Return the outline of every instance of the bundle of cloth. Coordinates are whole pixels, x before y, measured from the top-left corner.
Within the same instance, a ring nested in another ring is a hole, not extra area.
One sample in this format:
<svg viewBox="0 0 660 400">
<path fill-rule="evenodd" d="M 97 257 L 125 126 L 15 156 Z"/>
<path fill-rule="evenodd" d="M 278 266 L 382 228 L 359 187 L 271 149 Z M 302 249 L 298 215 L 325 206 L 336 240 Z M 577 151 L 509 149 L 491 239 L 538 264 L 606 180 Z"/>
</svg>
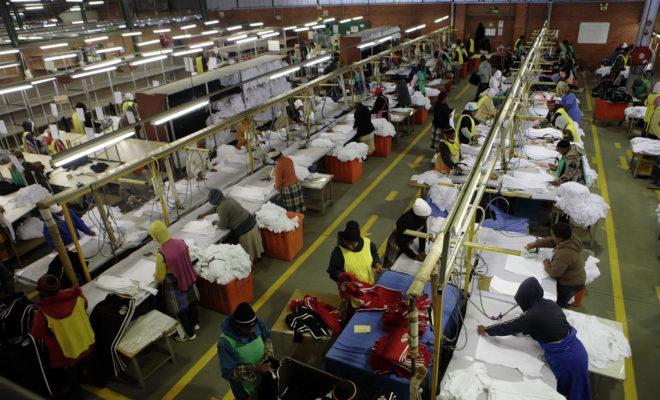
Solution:
<svg viewBox="0 0 660 400">
<path fill-rule="evenodd" d="M 299 227 L 299 219 L 297 215 L 292 218 L 289 218 L 285 209 L 271 202 L 266 202 L 255 215 L 257 223 L 260 228 L 266 229 L 274 233 L 279 233 L 293 231 Z"/>
<path fill-rule="evenodd" d="M 289 309 L 293 312 L 286 317 L 285 322 L 299 335 L 308 332 L 316 339 L 318 339 L 332 335 L 338 335 L 341 331 L 341 314 L 338 309 L 312 296 L 305 295 L 303 299 L 293 300 L 289 305 Z"/>
<path fill-rule="evenodd" d="M 632 118 L 635 119 L 641 119 L 645 117 L 647 107 L 643 106 L 633 106 L 625 108 L 624 112 L 625 118 L 626 121 Z"/>
<path fill-rule="evenodd" d="M 375 118 L 371 121 L 375 129 L 375 135 L 385 137 L 393 137 L 396 135 L 396 131 L 394 125 L 387 120 L 383 118 Z"/>
<path fill-rule="evenodd" d="M 397 329 L 403 327 L 408 327 L 408 314 L 407 305 L 403 300 L 389 306 L 385 311 L 382 318 L 382 327 L 385 332 L 393 332 Z M 416 305 L 418 312 L 418 331 L 420 336 L 425 332 L 429 322 L 428 310 L 432 303 L 428 295 L 424 294 L 417 300 Z"/>
<path fill-rule="evenodd" d="M 446 211 L 450 210 L 456 200 L 458 193 L 458 189 L 454 187 L 452 182 L 449 178 L 443 177 L 438 180 L 431 188 L 429 192 L 429 197 L 432 203 L 438 207 L 442 211 Z"/>
<path fill-rule="evenodd" d="M 371 285 L 361 281 L 353 274 L 344 272 L 338 277 L 338 284 L 340 293 L 343 298 L 352 300 L 359 305 L 359 310 L 384 310 L 401 301 L 403 297 L 403 291 L 391 289 L 380 285 Z"/>
<path fill-rule="evenodd" d="M 425 184 L 429 186 L 433 186 L 434 185 L 443 178 L 443 174 L 435 170 L 429 170 L 419 174 L 412 175 L 411 179 L 419 184 Z"/>
<path fill-rule="evenodd" d="M 638 153 L 657 156 L 660 155 L 660 140 L 653 139 L 649 138 L 638 137 L 631 139 L 631 146 L 634 153 Z"/>
<path fill-rule="evenodd" d="M 223 285 L 234 279 L 242 279 L 246 278 L 250 275 L 252 264 L 249 256 L 240 245 L 224 244 L 213 244 L 203 250 L 190 245 L 190 250 L 199 261 L 195 265 L 195 270 L 197 274 L 208 281 Z"/>
<path fill-rule="evenodd" d="M 357 160 L 366 160 L 369 150 L 369 146 L 365 143 L 355 142 L 351 142 L 343 146 L 338 146 L 334 148 L 331 154 L 339 159 L 339 161 L 346 162 Z"/>
<path fill-rule="evenodd" d="M 418 107 L 422 107 L 428 110 L 431 108 L 431 103 L 428 97 L 424 96 L 421 92 L 417 91 L 415 91 L 411 96 L 412 105 Z"/>
<path fill-rule="evenodd" d="M 557 191 L 557 200 L 555 206 L 565 212 L 571 219 L 575 223 L 581 226 L 586 227 L 593 225 L 600 219 L 605 218 L 610 207 L 601 196 L 590 192 L 586 186 L 576 182 L 567 182 L 560 185 Z"/>
<path fill-rule="evenodd" d="M 13 200 L 17 208 L 29 206 L 33 206 L 33 205 L 49 196 L 50 196 L 50 192 L 45 188 L 38 184 L 34 184 L 23 188 L 19 189 L 15 196 Z"/>
<path fill-rule="evenodd" d="M 388 335 L 377 340 L 372 350 L 370 357 L 370 363 L 376 374 L 382 374 L 393 373 L 402 378 L 409 379 L 412 377 L 412 362 L 409 356 L 410 349 L 409 342 L 408 327 L 398 327 Z M 421 358 L 425 367 L 429 366 L 432 358 L 432 354 L 424 344 L 419 344 L 418 347 Z"/>
</svg>

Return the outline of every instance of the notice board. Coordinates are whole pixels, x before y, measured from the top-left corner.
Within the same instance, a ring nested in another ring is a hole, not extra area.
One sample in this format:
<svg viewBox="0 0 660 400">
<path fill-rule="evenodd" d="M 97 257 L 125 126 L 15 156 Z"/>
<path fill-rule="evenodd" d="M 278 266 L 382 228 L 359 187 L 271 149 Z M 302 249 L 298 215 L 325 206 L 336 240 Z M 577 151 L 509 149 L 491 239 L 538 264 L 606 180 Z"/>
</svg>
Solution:
<svg viewBox="0 0 660 400">
<path fill-rule="evenodd" d="M 608 36 L 610 24 L 609 22 L 584 22 L 580 24 L 577 43 L 590 44 L 606 44 Z"/>
</svg>

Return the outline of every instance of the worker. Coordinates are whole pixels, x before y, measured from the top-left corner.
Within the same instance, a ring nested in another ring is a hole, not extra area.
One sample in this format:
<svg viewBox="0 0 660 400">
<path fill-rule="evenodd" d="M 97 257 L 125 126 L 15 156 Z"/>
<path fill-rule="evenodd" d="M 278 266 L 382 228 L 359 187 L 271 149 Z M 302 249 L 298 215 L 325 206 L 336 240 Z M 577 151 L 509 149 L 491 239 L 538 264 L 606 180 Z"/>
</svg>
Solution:
<svg viewBox="0 0 660 400">
<path fill-rule="evenodd" d="M 653 91 L 647 98 L 645 102 L 646 110 L 644 119 L 645 127 L 647 127 L 645 130 L 648 130 L 648 126 L 652 115 L 655 109 L 655 104 L 656 98 L 660 97 L 660 82 L 656 82 L 654 85 Z"/>
<path fill-rule="evenodd" d="M 494 105 L 493 100 L 498 93 L 495 89 L 490 88 L 480 94 L 482 95 L 477 102 L 477 111 L 474 117 L 477 122 L 482 123 L 486 121 L 487 119 L 495 117 L 497 113 L 497 109 Z"/>
<path fill-rule="evenodd" d="M 592 399 L 589 378 L 588 363 L 588 355 L 585 348 L 577 336 L 577 332 L 567 321 L 563 310 L 553 302 L 543 298 L 543 290 L 537 279 L 533 277 L 529 277 L 521 283 L 514 297 L 516 302 L 524 314 L 514 319 L 489 326 L 478 325 L 478 331 L 479 335 L 504 336 L 522 334 L 531 336 L 544 349 L 544 358 L 557 379 L 557 391 L 569 400 L 588 400 Z"/>
<path fill-rule="evenodd" d="M 655 109 L 648 124 L 648 128 L 646 132 L 646 137 L 652 138 L 657 140 L 660 136 L 660 96 L 655 101 Z M 659 169 L 656 167 L 656 171 Z"/>
<path fill-rule="evenodd" d="M 651 92 L 651 84 L 649 80 L 644 76 L 640 78 L 636 79 L 633 83 L 632 88 L 633 96 L 639 101 L 644 101 L 648 96 Z"/>
<path fill-rule="evenodd" d="M 87 111 L 87 107 L 83 102 L 79 102 L 75 104 L 75 109 L 72 115 L 71 120 L 72 118 L 73 131 L 74 133 L 85 134 L 85 127 L 84 120 L 81 120 L 78 114 L 77 109 L 81 109 L 84 116 Z"/>
<path fill-rule="evenodd" d="M 430 73 L 425 65 L 423 60 L 418 63 L 413 76 L 411 83 L 412 87 L 423 95 L 425 95 L 425 90 L 427 81 Z"/>
<path fill-rule="evenodd" d="M 47 153 L 44 150 L 45 146 L 43 142 L 39 139 L 37 134 L 35 130 L 34 122 L 27 120 L 22 122 L 23 132 L 22 137 L 23 147 L 23 151 L 34 154 L 43 154 Z"/>
<path fill-rule="evenodd" d="M 73 243 L 72 234 L 69 229 L 67 222 L 62 218 L 63 214 L 63 210 L 61 206 L 55 204 L 50 207 L 50 209 L 53 218 L 57 224 L 58 230 L 64 246 L 67 246 Z M 89 228 L 81 218 L 74 212 L 69 212 L 72 224 L 77 238 L 80 238 L 80 232 L 90 236 L 96 236 L 96 232 Z M 56 250 L 55 242 L 49 231 L 47 226 L 44 223 L 43 230 L 44 238 L 49 246 L 54 250 Z"/>
<path fill-rule="evenodd" d="M 375 283 L 375 272 L 380 272 L 382 269 L 382 264 L 375 244 L 369 239 L 361 235 L 360 228 L 356 221 L 351 220 L 346 225 L 344 230 L 338 233 L 337 245 L 331 254 L 330 262 L 327 271 L 332 280 L 337 281 L 342 272 L 346 272 L 354 275 L 361 282 L 371 285 Z"/>
<path fill-rule="evenodd" d="M 498 95 L 502 88 L 502 73 L 500 70 L 496 70 L 492 76 L 489 81 L 489 87 L 498 91 Z"/>
<path fill-rule="evenodd" d="M 460 142 L 453 128 L 445 129 L 442 134 L 443 136 L 438 147 L 438 152 L 436 155 L 435 170 L 444 174 L 457 173 L 463 172 L 459 165 L 461 152 L 460 149 Z"/>
<path fill-rule="evenodd" d="M 37 289 L 42 300 L 36 304 L 36 311 L 33 318 L 30 333 L 35 340 L 45 346 L 48 355 L 47 360 L 51 375 L 49 381 L 55 385 L 56 398 L 77 399 L 82 399 L 83 396 L 79 381 L 80 371 L 80 363 L 92 354 L 95 337 L 86 311 L 87 307 L 87 302 L 80 287 L 61 290 L 60 281 L 55 275 L 45 274 L 37 281 Z"/>
<path fill-rule="evenodd" d="M 447 92 L 441 91 L 438 96 L 433 108 L 433 125 L 431 141 L 431 148 L 436 151 L 437 151 L 438 146 L 441 139 L 442 131 L 451 127 L 451 116 L 454 110 L 449 107 L 447 101 L 448 99 Z"/>
<path fill-rule="evenodd" d="M 570 118 L 576 123 L 578 127 L 582 127 L 582 114 L 579 108 L 578 102 L 577 98 L 575 94 L 570 88 L 568 84 L 564 81 L 560 81 L 557 85 L 557 94 L 563 97 L 561 99 L 561 104 L 563 108 Z"/>
<path fill-rule="evenodd" d="M 581 140 L 578 131 L 578 126 L 565 109 L 562 103 L 562 107 L 557 108 L 552 118 L 553 122 L 553 126 L 562 131 L 563 135 L 563 138 L 572 142 L 577 143 L 581 145 Z"/>
<path fill-rule="evenodd" d="M 241 149 L 248 145 L 248 139 L 250 135 L 250 132 L 252 128 L 252 122 L 247 118 L 240 121 L 236 126 L 236 148 Z"/>
<path fill-rule="evenodd" d="M 356 131 L 355 140 L 368 145 L 368 155 L 372 154 L 375 150 L 375 128 L 371 121 L 371 113 L 368 107 L 361 103 L 360 102 L 354 113 L 354 128 Z"/>
<path fill-rule="evenodd" d="M 427 218 L 431 215 L 432 211 L 431 207 L 424 199 L 418 198 L 413 204 L 413 208 L 408 210 L 398 218 L 395 229 L 390 235 L 388 239 L 383 264 L 383 268 L 390 269 L 402 253 L 417 261 L 423 261 L 426 256 L 426 240 L 419 237 L 418 250 L 416 253 L 411 247 L 416 237 L 410 236 L 405 233 L 406 230 L 416 231 L 422 233 L 427 233 Z"/>
<path fill-rule="evenodd" d="M 622 45 L 622 50 L 615 60 L 611 68 L 610 74 L 610 78 L 615 84 L 619 84 L 619 82 L 625 82 L 625 78 L 622 77 L 621 74 L 625 69 L 625 68 L 630 66 L 630 61 L 629 57 L 630 47 L 626 44 Z"/>
<path fill-rule="evenodd" d="M 406 79 L 401 76 L 396 86 L 395 93 L 397 98 L 397 102 L 399 107 L 412 107 L 412 102 L 411 98 Z"/>
<path fill-rule="evenodd" d="M 389 101 L 388 97 L 384 95 L 382 89 L 378 86 L 374 91 L 375 97 L 376 95 L 374 105 L 371 110 L 371 114 L 376 118 L 384 118 L 389 120 Z"/>
<path fill-rule="evenodd" d="M 477 110 L 477 103 L 473 102 L 466 103 L 466 105 L 460 117 L 459 124 L 459 139 L 460 143 L 469 144 L 474 142 L 478 137 L 476 131 L 476 124 L 474 118 L 475 114 Z"/>
<path fill-rule="evenodd" d="M 513 52 L 516 53 L 519 48 L 524 46 L 525 35 L 522 35 L 518 37 L 514 43 L 513 48 Z"/>
<path fill-rule="evenodd" d="M 60 139 L 55 138 L 50 134 L 48 134 L 46 138 L 46 143 L 48 147 L 48 154 L 52 156 L 54 156 L 63 152 L 66 150 L 66 146 L 64 142 Z"/>
<path fill-rule="evenodd" d="M 260 232 L 257 226 L 255 217 L 252 215 L 234 199 L 225 197 L 221 191 L 216 189 L 210 189 L 208 196 L 208 200 L 210 204 L 217 208 L 208 212 L 200 214 L 197 218 L 201 219 L 215 212 L 218 216 L 218 220 L 212 223 L 220 229 L 226 229 L 230 230 L 233 237 L 233 241 L 238 242 L 248 254 L 253 263 L 260 258 L 264 251 Z"/>
<path fill-rule="evenodd" d="M 472 57 L 475 53 L 476 52 L 475 41 L 471 36 L 469 39 L 468 37 L 468 48 L 467 48 L 469 56 Z"/>
<path fill-rule="evenodd" d="M 493 74 L 492 71 L 492 67 L 488 59 L 485 55 L 481 55 L 480 62 L 477 74 L 479 76 L 480 82 L 477 88 L 475 96 L 474 101 L 476 101 L 480 98 L 482 93 L 489 88 L 490 80 Z"/>
<path fill-rule="evenodd" d="M 20 187 L 24 187 L 35 184 L 39 184 L 45 188 L 49 188 L 48 180 L 44 172 L 46 167 L 40 162 L 32 162 L 26 161 L 23 153 L 19 150 L 12 150 L 12 156 L 16 158 L 17 164 L 14 163 L 10 164 L 10 172 L 13 182 Z"/>
<path fill-rule="evenodd" d="M 279 150 L 274 150 L 269 155 L 270 159 L 275 162 L 274 173 L 274 188 L 280 192 L 281 200 L 281 206 L 288 211 L 298 213 L 305 213 L 303 190 L 301 184 L 296 175 L 294 162 L 290 157 L 284 156 Z"/>
<path fill-rule="evenodd" d="M 243 302 L 238 305 L 230 316 L 224 319 L 221 328 L 221 334 L 217 344 L 217 351 L 222 377 L 229 382 L 235 400 L 260 399 L 277 399 L 277 382 L 274 374 L 277 370 L 279 363 L 273 357 L 273 349 L 270 330 L 264 322 L 258 317 L 248 303 Z"/>
<path fill-rule="evenodd" d="M 452 59 L 455 64 L 456 71 L 457 70 L 461 70 L 462 66 L 464 63 L 464 57 L 463 50 L 460 46 L 460 40 L 456 40 L 458 41 L 452 45 Z"/>
<path fill-rule="evenodd" d="M 557 186 L 566 182 L 577 182 L 585 185 L 585 178 L 584 167 L 582 161 L 582 155 L 575 146 L 569 140 L 560 140 L 556 146 L 556 151 L 560 153 L 562 157 L 556 166 L 552 166 L 556 171 L 556 179 L 550 184 Z"/>
<path fill-rule="evenodd" d="M 135 102 L 135 98 L 133 94 L 131 93 L 125 93 L 124 96 L 124 100 L 121 106 L 122 112 L 125 116 L 129 111 L 133 114 L 133 118 L 136 122 L 138 120 L 137 103 Z"/>
<path fill-rule="evenodd" d="M 195 284 L 197 276 L 193 268 L 188 248 L 184 240 L 172 238 L 166 225 L 161 221 L 154 221 L 149 228 L 149 234 L 160 246 L 156 256 L 156 268 L 154 276 L 154 280 L 162 285 L 162 289 L 165 302 L 165 306 L 167 314 L 178 320 L 182 329 L 174 339 L 180 342 L 194 340 L 196 336 L 196 331 L 200 329 L 197 308 L 199 300 L 199 294 Z"/>
</svg>

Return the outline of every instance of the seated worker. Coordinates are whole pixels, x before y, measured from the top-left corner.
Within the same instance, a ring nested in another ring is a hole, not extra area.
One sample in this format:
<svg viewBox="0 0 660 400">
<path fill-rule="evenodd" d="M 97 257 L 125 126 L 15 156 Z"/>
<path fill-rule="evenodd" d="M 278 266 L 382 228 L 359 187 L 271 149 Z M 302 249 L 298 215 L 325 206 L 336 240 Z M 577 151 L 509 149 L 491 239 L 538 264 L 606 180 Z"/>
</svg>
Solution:
<svg viewBox="0 0 660 400">
<path fill-rule="evenodd" d="M 544 119 L 534 126 L 535 130 L 536 129 L 544 128 L 554 126 L 555 119 L 559 116 L 558 111 L 559 109 L 563 108 L 562 105 L 553 98 L 552 98 L 547 101 L 547 105 L 548 111 Z"/>
<path fill-rule="evenodd" d="M 522 35 L 518 37 L 514 43 L 513 48 L 513 52 L 515 53 L 519 48 L 524 46 L 525 37 L 526 36 Z"/>
<path fill-rule="evenodd" d="M 124 93 L 124 100 L 121 105 L 122 115 L 125 117 L 129 111 L 133 114 L 134 121 L 138 121 L 139 119 L 137 104 L 135 101 L 135 96 L 131 93 Z M 130 124 L 130 122 L 126 116 L 127 120 Z"/>
<path fill-rule="evenodd" d="M 52 156 L 54 156 L 63 152 L 66 150 L 66 146 L 64 142 L 60 139 L 58 139 L 54 138 L 50 133 L 46 136 L 46 143 L 48 147 L 48 154 Z"/>
<path fill-rule="evenodd" d="M 436 151 L 440 141 L 443 130 L 450 128 L 450 121 L 453 109 L 448 106 L 447 101 L 447 92 L 441 91 L 438 96 L 437 100 L 433 107 L 433 118 L 432 125 L 433 123 L 431 142 L 431 148 Z"/>
<path fill-rule="evenodd" d="M 199 300 L 199 294 L 195 284 L 197 276 L 193 268 L 188 248 L 183 240 L 171 237 L 167 227 L 162 221 L 154 221 L 149 228 L 149 234 L 159 245 L 159 249 L 156 255 L 156 268 L 154 276 L 155 281 L 162 284 L 163 295 L 166 300 L 165 305 L 167 314 L 179 321 L 183 330 L 173 339 L 180 342 L 196 339 L 196 331 L 200 329 L 197 308 Z"/>
<path fill-rule="evenodd" d="M 406 80 L 404 77 L 400 77 L 400 78 L 396 86 L 395 92 L 397 99 L 397 106 L 402 108 L 407 107 L 412 107 L 412 102 L 410 94 Z"/>
<path fill-rule="evenodd" d="M 44 172 L 45 166 L 40 162 L 30 162 L 26 161 L 23 153 L 18 150 L 13 150 L 12 155 L 17 159 L 19 166 L 10 163 L 10 172 L 13 182 L 20 187 L 25 187 L 37 183 L 45 188 L 49 187 L 47 178 Z"/>
<path fill-rule="evenodd" d="M 216 209 L 199 215 L 198 218 L 201 219 L 215 212 L 218 216 L 218 220 L 212 223 L 220 229 L 226 229 L 230 230 L 234 241 L 239 243 L 248 254 L 253 263 L 260 258 L 264 251 L 260 232 L 257 226 L 255 217 L 252 215 L 234 199 L 225 197 L 221 191 L 216 189 L 210 189 L 208 196 L 208 202 L 212 205 L 216 207 Z"/>
<path fill-rule="evenodd" d="M 65 247 L 73 243 L 72 234 L 69 229 L 67 223 L 63 217 L 63 211 L 61 206 L 55 204 L 50 207 L 53 219 L 54 219 L 57 225 L 60 236 Z M 96 233 L 88 227 L 82 219 L 74 212 L 70 210 L 69 214 L 71 218 L 72 224 L 75 230 L 76 238 L 80 237 L 79 231 L 90 236 L 96 236 Z M 48 245 L 54 250 L 56 249 L 54 240 L 50 233 L 46 224 L 44 224 L 43 231 L 44 237 Z"/>
<path fill-rule="evenodd" d="M 465 107 L 460 117 L 459 122 L 459 139 L 460 143 L 468 144 L 477 140 L 476 128 L 476 124 L 474 118 L 475 114 L 477 110 L 477 103 L 473 102 L 468 102 Z"/>
<path fill-rule="evenodd" d="M 371 121 L 371 113 L 368 107 L 360 103 L 357 107 L 354 113 L 354 128 L 356 131 L 355 140 L 368 145 L 368 155 L 372 154 L 375 150 L 375 139 L 374 135 L 375 129 Z"/>
<path fill-rule="evenodd" d="M 642 101 L 646 100 L 646 99 L 651 92 L 651 82 L 643 76 L 641 78 L 637 79 L 633 82 L 632 88 L 633 96 L 637 99 Z"/>
<path fill-rule="evenodd" d="M 295 173 L 295 167 L 291 158 L 282 155 L 280 151 L 275 150 L 269 154 L 271 160 L 275 161 L 274 174 L 274 188 L 280 192 L 281 200 L 281 206 L 288 211 L 299 213 L 304 213 L 305 211 L 303 192 L 302 186 Z"/>
<path fill-rule="evenodd" d="M 435 170 L 442 173 L 449 174 L 452 172 L 457 173 L 461 173 L 462 171 L 458 164 L 460 161 L 461 152 L 460 151 L 460 142 L 453 128 L 450 128 L 443 131 L 443 136 L 438 147 L 438 152 L 436 156 L 435 166 Z"/>
<path fill-rule="evenodd" d="M 552 259 L 546 259 L 543 261 L 545 270 L 549 275 L 557 280 L 557 302 L 561 307 L 566 307 L 573 296 L 585 286 L 586 278 L 586 273 L 584 267 L 584 258 L 582 254 L 583 247 L 581 242 L 572 235 L 571 225 L 562 222 L 554 224 L 551 228 L 551 236 L 537 240 L 526 245 L 527 250 L 542 248 L 553 248 L 553 254 Z"/>
<path fill-rule="evenodd" d="M 53 275 L 45 274 L 37 281 L 37 287 L 41 300 L 36 306 L 30 333 L 36 341 L 46 346 L 48 365 L 56 394 L 54 398 L 71 399 L 84 399 L 80 385 L 79 378 L 80 372 L 79 363 L 92 353 L 95 340 L 95 335 L 92 329 L 87 312 L 87 302 L 80 287 L 62 290 L 58 278 Z"/>
<path fill-rule="evenodd" d="M 223 320 L 221 328 L 221 334 L 217 344 L 217 351 L 222 377 L 229 382 L 231 390 L 236 400 L 258 399 L 271 400 L 277 399 L 277 383 L 273 372 L 277 370 L 279 363 L 273 357 L 273 349 L 270 330 L 264 322 L 258 317 L 248 303 L 243 302 L 238 305 L 231 315 Z"/>
<path fill-rule="evenodd" d="M 646 106 L 646 111 L 644 119 L 645 126 L 648 127 L 652 115 L 655 109 L 655 104 L 656 98 L 660 98 L 660 82 L 656 82 L 654 86 L 653 91 L 650 95 L 648 95 L 644 105 Z"/>
<path fill-rule="evenodd" d="M 22 135 L 23 151 L 34 154 L 46 154 L 46 147 L 44 143 L 39 139 L 35 129 L 34 123 L 30 120 L 25 120 L 27 121 L 23 121 L 22 126 L 24 131 Z"/>
<path fill-rule="evenodd" d="M 369 239 L 361 235 L 360 228 L 356 221 L 351 220 L 346 225 L 344 230 L 338 233 L 337 245 L 334 249 L 331 255 L 329 266 L 327 270 L 331 279 L 337 281 L 342 272 L 346 272 L 355 275 L 357 279 L 367 284 L 373 285 L 375 282 L 375 277 L 374 270 L 379 273 L 382 269 L 382 265 L 377 250 L 376 245 Z"/>
<path fill-rule="evenodd" d="M 514 297 L 516 302 L 523 312 L 521 316 L 511 320 L 488 326 L 478 325 L 478 331 L 479 335 L 504 336 L 522 334 L 531 336 L 544 349 L 544 356 L 557 381 L 557 391 L 569 400 L 591 400 L 591 392 L 588 367 L 588 355 L 583 345 L 576 335 L 576 330 L 567 321 L 563 310 L 550 300 L 543 299 L 543 290 L 537 279 L 532 276 L 521 283 Z"/>
<path fill-rule="evenodd" d="M 378 86 L 374 91 L 376 98 L 373 106 L 371 110 L 371 114 L 376 118 L 384 118 L 389 120 L 389 101 L 388 97 L 384 95 L 382 89 Z"/>
<path fill-rule="evenodd" d="M 577 182 L 585 185 L 584 167 L 582 164 L 582 155 L 578 150 L 575 145 L 571 144 L 568 140 L 560 140 L 556 146 L 556 151 L 560 153 L 562 157 L 554 168 L 556 169 L 556 175 L 557 179 L 550 183 L 556 186 L 566 182 Z"/>
<path fill-rule="evenodd" d="M 477 102 L 477 111 L 474 118 L 480 123 L 484 123 L 487 119 L 495 117 L 497 113 L 497 109 L 495 107 L 493 102 L 493 98 L 499 93 L 494 89 L 490 88 L 480 94 L 482 95 Z"/>
<path fill-rule="evenodd" d="M 660 138 L 660 96 L 655 101 L 655 109 L 648 124 L 646 132 L 646 137 L 656 139 Z M 658 167 L 656 167 L 656 171 L 658 171 Z"/>
<path fill-rule="evenodd" d="M 563 108 L 568 115 L 578 126 L 582 126 L 582 114 L 579 108 L 578 102 L 577 98 L 575 94 L 570 88 L 568 84 L 564 81 L 560 81 L 557 85 L 557 94 L 563 97 L 561 99 L 561 104 Z"/>
<path fill-rule="evenodd" d="M 412 259 L 419 261 L 423 261 L 426 256 L 425 252 L 426 240 L 419 237 L 419 252 L 415 253 L 411 246 L 416 238 L 405 234 L 406 229 L 423 233 L 427 233 L 427 218 L 431 215 L 432 211 L 431 207 L 424 199 L 418 198 L 415 201 L 412 209 L 407 210 L 396 222 L 396 228 L 389 236 L 384 257 L 383 267 L 387 269 L 391 268 L 402 252 Z"/>
<path fill-rule="evenodd" d="M 85 121 L 81 121 L 76 110 L 77 109 L 82 109 L 84 114 L 86 114 L 87 108 L 85 104 L 81 102 L 76 103 L 74 111 L 71 118 L 73 127 L 73 133 L 85 134 Z"/>
</svg>

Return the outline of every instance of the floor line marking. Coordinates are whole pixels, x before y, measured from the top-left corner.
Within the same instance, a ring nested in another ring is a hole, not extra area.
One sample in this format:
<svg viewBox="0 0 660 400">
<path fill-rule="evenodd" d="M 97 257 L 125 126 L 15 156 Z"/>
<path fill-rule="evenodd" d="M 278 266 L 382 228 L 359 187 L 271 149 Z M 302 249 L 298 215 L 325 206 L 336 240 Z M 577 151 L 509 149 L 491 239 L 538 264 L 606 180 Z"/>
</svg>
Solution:
<svg viewBox="0 0 660 400">
<path fill-rule="evenodd" d="M 625 170 L 627 170 L 629 169 L 629 165 L 627 161 L 625 156 L 621 155 L 623 156 L 619 156 L 619 167 Z"/>
<path fill-rule="evenodd" d="M 404 158 L 410 151 L 425 135 L 432 128 L 429 122 L 403 151 L 375 178 L 365 190 L 358 195 L 353 201 L 324 231 L 291 265 L 252 306 L 256 313 L 272 296 L 298 269 L 306 260 L 325 240 L 373 190 Z M 174 385 L 161 399 L 172 400 L 182 392 L 183 390 L 192 380 L 217 354 L 217 347 L 214 343 L 202 356 Z"/>
<path fill-rule="evenodd" d="M 370 230 L 375 222 L 378 220 L 379 216 L 374 214 L 369 217 L 367 221 L 362 227 L 361 231 L 362 235 L 366 235 L 370 233 Z"/>
<path fill-rule="evenodd" d="M 617 244 L 615 233 L 614 223 L 612 209 L 610 208 L 607 212 L 605 223 L 610 268 L 612 284 L 615 315 L 617 320 L 622 324 L 624 336 L 629 337 L 628 327 L 622 285 Z M 601 194 L 607 204 L 611 204 L 606 179 L 604 166 L 602 161 L 600 143 L 598 133 L 596 126 L 592 123 L 591 125 L 595 151 L 597 156 L 598 181 L 600 184 Z M 624 399 L 629 400 L 637 400 L 637 392 L 634 372 L 632 358 L 630 357 L 625 359 Z"/>
<path fill-rule="evenodd" d="M 659 302 L 660 302 L 660 285 L 656 285 L 655 288 L 657 297 Z"/>
<path fill-rule="evenodd" d="M 386 196 L 385 201 L 390 202 L 394 200 L 398 194 L 398 192 L 396 191 L 392 191 Z"/>
<path fill-rule="evenodd" d="M 408 164 L 410 167 L 411 168 L 417 168 L 423 160 L 424 159 L 424 155 L 419 155 L 412 163 Z"/>
<path fill-rule="evenodd" d="M 632 160 L 633 157 L 633 153 L 631 149 L 626 149 L 625 153 L 626 153 L 627 158 Z"/>
<path fill-rule="evenodd" d="M 470 85 L 466 84 L 461 90 L 455 98 L 454 96 L 454 99 L 458 99 L 462 97 L 472 85 Z"/>
<path fill-rule="evenodd" d="M 616 149 L 621 149 L 621 143 L 617 142 L 616 143 L 615 141 L 614 146 Z"/>
<path fill-rule="evenodd" d="M 585 95 L 585 99 L 587 106 L 588 111 L 593 111 L 592 106 L 591 98 L 589 89 L 587 85 L 586 71 L 582 71 L 582 76 L 585 87 L 585 92 L 584 90 Z"/>
<path fill-rule="evenodd" d="M 81 384 L 81 387 L 86 391 L 95 395 L 100 398 L 104 400 L 129 400 L 129 398 L 122 395 L 108 388 L 100 388 L 93 386 L 85 384 Z"/>
</svg>

